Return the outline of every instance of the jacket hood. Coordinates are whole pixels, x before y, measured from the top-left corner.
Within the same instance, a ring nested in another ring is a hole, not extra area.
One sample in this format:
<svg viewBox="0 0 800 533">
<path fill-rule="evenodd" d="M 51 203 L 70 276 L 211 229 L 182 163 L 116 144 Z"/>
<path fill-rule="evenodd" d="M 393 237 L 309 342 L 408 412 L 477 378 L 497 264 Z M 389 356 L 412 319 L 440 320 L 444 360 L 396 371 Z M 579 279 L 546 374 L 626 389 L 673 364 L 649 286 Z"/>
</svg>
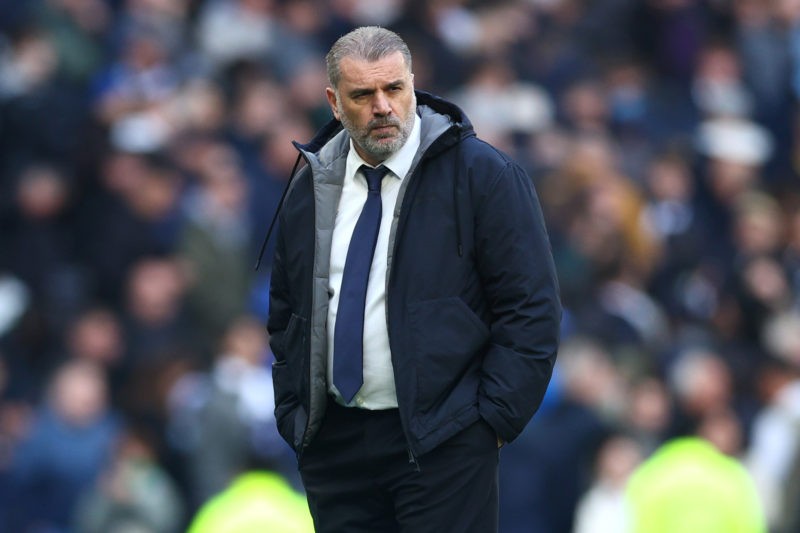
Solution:
<svg viewBox="0 0 800 533">
<path fill-rule="evenodd" d="M 472 124 L 461 108 L 455 104 L 440 97 L 424 91 L 414 90 L 417 101 L 417 112 L 421 117 L 425 112 L 425 106 L 437 114 L 445 116 L 455 128 L 452 139 L 445 135 L 441 140 L 449 145 L 465 136 L 474 135 L 474 130 Z M 298 149 L 309 153 L 319 153 L 325 145 L 331 141 L 344 130 L 340 121 L 334 118 L 317 131 L 315 135 L 309 142 L 304 144 L 292 142 Z"/>
</svg>

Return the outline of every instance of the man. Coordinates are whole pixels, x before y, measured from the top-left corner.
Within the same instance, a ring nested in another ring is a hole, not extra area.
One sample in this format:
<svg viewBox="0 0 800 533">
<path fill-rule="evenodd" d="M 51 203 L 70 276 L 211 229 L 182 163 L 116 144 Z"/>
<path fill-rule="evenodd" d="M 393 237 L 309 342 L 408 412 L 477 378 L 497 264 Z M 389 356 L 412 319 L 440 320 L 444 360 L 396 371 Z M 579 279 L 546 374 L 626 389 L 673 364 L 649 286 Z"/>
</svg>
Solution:
<svg viewBox="0 0 800 533">
<path fill-rule="evenodd" d="M 477 138 L 468 120 L 456 106 L 430 94 L 414 91 L 410 51 L 398 35 L 381 28 L 366 26 L 339 38 L 327 56 L 330 86 L 325 90 L 335 118 L 307 145 L 296 144 L 307 164 L 291 181 L 281 209 L 272 276 L 269 328 L 276 361 L 273 369 L 277 421 L 281 434 L 295 450 L 317 532 L 496 531 L 498 518 L 497 467 L 499 445 L 516 438 L 539 406 L 549 381 L 556 356 L 560 310 L 554 269 L 541 211 L 530 180 L 515 162 Z"/>
<path fill-rule="evenodd" d="M 291 487 L 289 483 L 269 466 L 262 465 L 240 473 L 230 482 L 229 486 L 206 501 L 193 518 L 187 533 L 314 533 L 313 524 L 304 498 Z"/>
<path fill-rule="evenodd" d="M 722 453 L 712 442 L 698 436 L 681 436 L 668 441 L 655 451 L 633 474 L 627 488 L 627 501 L 630 512 L 630 531 L 634 533 L 664 533 L 691 531 L 710 533 L 763 533 L 768 530 L 754 484 L 747 471 L 736 458 Z"/>
</svg>

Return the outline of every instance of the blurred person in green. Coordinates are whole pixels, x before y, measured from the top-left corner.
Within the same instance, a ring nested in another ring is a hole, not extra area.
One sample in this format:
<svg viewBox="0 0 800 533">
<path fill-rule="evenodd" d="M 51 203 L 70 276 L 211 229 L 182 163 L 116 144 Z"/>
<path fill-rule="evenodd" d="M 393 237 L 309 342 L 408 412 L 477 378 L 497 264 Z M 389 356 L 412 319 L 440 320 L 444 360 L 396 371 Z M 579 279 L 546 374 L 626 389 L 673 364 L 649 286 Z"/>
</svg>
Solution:
<svg viewBox="0 0 800 533">
<path fill-rule="evenodd" d="M 237 476 L 226 489 L 210 499 L 199 509 L 186 533 L 314 533 L 314 527 L 305 497 L 293 489 L 285 478 L 262 465 L 262 467 L 254 467 Z"/>
<path fill-rule="evenodd" d="M 627 491 L 632 533 L 675 533 L 692 532 L 715 533 L 760 533 L 768 530 L 753 483 L 746 470 L 737 459 L 723 453 L 709 440 L 694 435 L 672 439 L 656 450 L 652 456 L 637 468 L 628 484 Z"/>
</svg>

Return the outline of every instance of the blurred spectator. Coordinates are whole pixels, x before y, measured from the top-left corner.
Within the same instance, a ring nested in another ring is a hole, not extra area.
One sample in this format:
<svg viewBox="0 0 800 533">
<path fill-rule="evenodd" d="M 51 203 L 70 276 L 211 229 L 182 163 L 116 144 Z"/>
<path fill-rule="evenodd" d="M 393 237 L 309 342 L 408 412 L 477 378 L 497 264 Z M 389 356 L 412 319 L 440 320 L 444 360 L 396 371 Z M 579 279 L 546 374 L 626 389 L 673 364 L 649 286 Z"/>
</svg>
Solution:
<svg viewBox="0 0 800 533">
<path fill-rule="evenodd" d="M 93 307 L 82 311 L 74 317 L 67 327 L 64 337 L 65 351 L 64 355 L 70 359 L 82 359 L 97 365 L 105 372 L 108 378 L 110 391 L 110 401 L 115 407 L 119 405 L 120 400 L 119 396 L 128 378 L 126 374 L 125 359 L 127 346 L 120 320 L 116 313 L 107 308 L 99 307 Z"/>
<path fill-rule="evenodd" d="M 644 210 L 642 224 L 650 228 L 663 247 L 663 252 L 649 281 L 649 289 L 654 296 L 663 303 L 670 314 L 686 318 L 696 317 L 700 312 L 693 300 L 701 296 L 687 285 L 687 278 L 701 261 L 711 236 L 707 230 L 704 214 L 695 201 L 695 185 L 689 161 L 679 152 L 669 152 L 653 158 L 645 175 L 645 186 L 648 193 L 648 203 Z"/>
<path fill-rule="evenodd" d="M 44 164 L 29 164 L 18 174 L 15 195 L 15 217 L 4 244 L 4 262 L 7 269 L 22 280 L 31 290 L 33 297 L 48 311 L 47 318 L 52 327 L 65 326 L 63 316 L 68 316 L 81 302 L 82 292 L 74 290 L 83 284 L 77 262 L 75 236 L 71 228 L 74 220 L 70 187 L 67 177 L 56 167 Z"/>
<path fill-rule="evenodd" d="M 305 497 L 297 492 L 277 473 L 270 471 L 268 467 L 253 467 L 236 476 L 227 487 L 211 499 L 200 509 L 188 529 L 188 533 L 244 533 L 253 532 L 288 533 L 312 533 L 314 529 Z"/>
<path fill-rule="evenodd" d="M 762 365 L 758 378 L 758 384 L 765 406 L 755 419 L 752 434 L 752 442 L 746 457 L 746 463 L 754 478 L 761 502 L 772 530 L 780 532 L 792 531 L 799 523 L 796 503 L 800 484 L 800 436 L 797 429 L 800 425 L 800 316 L 795 312 L 776 315 L 765 326 L 765 336 L 774 358 Z"/>
<path fill-rule="evenodd" d="M 267 364 L 269 355 L 266 330 L 251 317 L 240 317 L 232 323 L 226 333 L 212 369 L 207 373 L 188 373 L 176 382 L 170 393 L 169 402 L 170 413 L 169 428 L 172 443 L 184 456 L 192 488 L 191 498 L 194 505 L 200 505 L 227 486 L 235 476 L 247 466 L 248 457 L 261 454 L 281 465 L 279 459 L 291 456 L 291 451 L 279 437 L 274 424 L 274 402 L 270 368 Z"/>
<path fill-rule="evenodd" d="M 642 450 L 636 441 L 622 435 L 610 437 L 598 451 L 595 468 L 595 480 L 579 502 L 576 513 L 575 533 L 596 533 L 611 532 L 624 533 L 630 530 L 630 517 L 625 495 L 625 490 L 630 476 L 643 458 Z"/>
<path fill-rule="evenodd" d="M 80 87 L 68 83 L 60 75 L 60 58 L 52 37 L 44 28 L 33 21 L 29 10 L 15 2 L 15 10 L 22 15 L 21 22 L 4 35 L 0 36 L 0 146 L 3 156 L 0 161 L 0 213 L 5 206 L 6 199 L 13 196 L 10 187 L 13 177 L 33 163 L 47 161 L 66 167 L 57 169 L 59 173 L 69 170 L 69 163 L 75 159 L 80 145 L 77 133 L 83 131 L 87 122 L 85 99 Z"/>
<path fill-rule="evenodd" d="M 262 237 L 269 225 L 278 206 L 278 202 L 294 168 L 298 155 L 293 145 L 284 141 L 288 139 L 297 140 L 310 138 L 311 132 L 306 121 L 299 117 L 285 117 L 275 124 L 276 130 L 265 136 L 258 152 L 257 173 L 250 178 L 248 204 L 254 236 Z M 271 264 L 274 242 L 268 242 L 262 260 L 262 264 Z"/>
<path fill-rule="evenodd" d="M 108 5 L 101 0 L 48 0 L 38 3 L 38 18 L 52 41 L 59 58 L 60 70 L 67 79 L 82 84 L 87 82 L 92 75 L 101 65 L 104 58 L 104 43 L 111 20 L 111 12 Z"/>
<path fill-rule="evenodd" d="M 175 484 L 157 463 L 153 448 L 142 435 L 127 430 L 121 437 L 114 458 L 100 478 L 96 486 L 84 494 L 77 508 L 74 523 L 74 532 L 79 533 L 120 533 L 130 531 L 153 533 L 177 533 L 183 530 L 183 504 Z"/>
<path fill-rule="evenodd" d="M 181 54 L 189 36 L 187 35 L 191 4 L 194 3 L 190 0 L 119 0 L 124 6 L 116 18 L 115 36 L 124 38 L 138 31 L 149 33 L 158 37 L 171 57 L 177 57 Z"/>
<path fill-rule="evenodd" d="M 237 154 L 225 144 L 212 141 L 199 155 L 199 183 L 188 198 L 184 230 L 179 246 L 179 254 L 185 267 L 188 283 L 186 299 L 188 312 L 207 355 L 218 345 L 222 335 L 233 319 L 245 311 L 252 275 L 253 253 L 251 229 L 247 210 L 248 186 Z"/>
<path fill-rule="evenodd" d="M 778 4 L 790 5 L 790 2 L 769 3 L 756 0 L 739 0 L 733 4 L 733 14 L 737 19 L 736 39 L 737 49 L 741 57 L 744 77 L 752 88 L 757 103 L 758 115 L 764 116 L 765 112 L 773 112 L 788 104 L 791 85 L 788 78 L 791 74 L 791 48 L 787 46 L 787 33 L 791 31 L 791 26 L 780 22 L 781 9 Z"/>
<path fill-rule="evenodd" d="M 633 380 L 628 398 L 624 427 L 637 442 L 644 455 L 652 453 L 666 438 L 670 429 L 672 408 L 672 402 L 670 392 L 662 381 L 655 377 L 646 376 L 638 380 Z"/>
<path fill-rule="evenodd" d="M 591 340 L 572 338 L 561 345 L 557 369 L 563 394 L 548 410 L 538 415 L 527 429 L 510 445 L 504 448 L 500 468 L 501 532 L 534 532 L 571 531 L 576 507 L 581 496 L 590 484 L 592 458 L 623 412 L 625 397 L 624 382 L 611 357 L 601 346 Z"/>
<path fill-rule="evenodd" d="M 698 131 L 697 143 L 700 153 L 708 157 L 708 185 L 714 201 L 725 207 L 731 207 L 743 193 L 749 191 L 759 180 L 759 170 L 772 153 L 772 139 L 763 128 L 752 122 L 743 119 L 727 118 L 717 118 L 703 122 Z"/>
<path fill-rule="evenodd" d="M 695 104 L 703 116 L 707 118 L 745 118 L 750 116 L 753 108 L 752 98 L 742 79 L 742 72 L 739 58 L 733 49 L 721 44 L 713 43 L 700 52 L 697 65 L 692 83 L 692 94 Z"/>
<path fill-rule="evenodd" d="M 172 133 L 166 114 L 166 106 L 178 88 L 180 81 L 179 73 L 171 61 L 169 46 L 166 37 L 148 28 L 138 28 L 126 35 L 119 55 L 94 82 L 95 99 L 94 110 L 99 120 L 110 128 L 110 139 L 114 146 L 122 150 L 134 152 L 152 152 L 164 148 Z"/>
<path fill-rule="evenodd" d="M 167 254 L 175 250 L 182 227 L 179 209 L 182 187 L 181 177 L 168 161 L 158 156 L 147 156 L 114 151 L 106 155 L 100 170 L 100 185 L 90 194 L 86 193 L 78 217 L 80 234 L 85 236 L 78 244 L 84 261 L 89 267 L 92 275 L 93 293 L 99 298 L 119 306 L 124 297 L 125 277 L 135 262 L 142 257 L 157 254 Z"/>
<path fill-rule="evenodd" d="M 199 364 L 199 357 L 194 348 L 194 337 L 183 308 L 184 282 L 179 264 L 173 258 L 145 257 L 135 264 L 130 273 L 127 283 L 127 298 L 121 318 L 125 341 L 125 356 L 119 371 L 113 374 L 116 382 L 115 399 L 131 423 L 142 426 L 157 434 L 156 445 L 160 446 L 163 441 L 164 406 L 165 390 L 174 378 L 173 373 L 186 366 Z"/>
<path fill-rule="evenodd" d="M 744 432 L 740 419 L 732 409 L 723 409 L 705 416 L 701 421 L 696 431 L 698 436 L 711 443 L 714 447 L 725 455 L 741 459 L 744 441 L 743 438 Z"/>
<path fill-rule="evenodd" d="M 683 437 L 669 441 L 661 447 L 634 472 L 627 491 L 631 515 L 631 532 L 652 533 L 682 531 L 701 531 L 711 533 L 758 533 L 768 531 L 752 481 L 747 472 L 737 460 L 722 453 L 706 440 L 696 437 Z"/>
<path fill-rule="evenodd" d="M 496 59 L 487 59 L 480 62 L 462 90 L 452 96 L 455 103 L 461 106 L 469 116 L 477 132 L 482 138 L 496 140 L 499 135 L 511 133 L 529 133 L 539 131 L 550 125 L 554 114 L 553 105 L 548 95 L 539 87 L 519 80 L 509 65 Z"/>
<path fill-rule="evenodd" d="M 276 83 L 262 75 L 244 77 L 233 89 L 234 99 L 230 113 L 230 128 L 233 141 L 242 155 L 246 160 L 253 157 L 258 143 L 266 136 L 275 132 L 275 127 L 284 115 L 288 104 L 286 100 L 287 96 Z"/>
<path fill-rule="evenodd" d="M 217 0 L 205 3 L 201 12 L 197 30 L 197 37 L 201 47 L 207 57 L 221 67 L 237 59 L 255 59 L 274 52 L 278 44 L 275 32 L 276 23 L 274 19 L 275 2 L 271 0 Z"/>
<path fill-rule="evenodd" d="M 609 125 L 610 111 L 603 86 L 595 80 L 589 79 L 579 80 L 570 85 L 564 93 L 562 107 L 566 124 L 577 134 L 596 135 L 600 136 L 606 133 Z"/>
<path fill-rule="evenodd" d="M 144 257 L 133 266 L 127 280 L 127 295 L 123 325 L 127 342 L 126 365 L 132 370 L 146 365 L 187 344 L 189 334 L 182 307 L 183 297 L 185 289 L 185 281 L 178 263 L 173 258 Z"/>
<path fill-rule="evenodd" d="M 727 409 L 731 404 L 733 395 L 731 370 L 727 362 L 718 354 L 707 349 L 696 347 L 689 347 L 680 352 L 676 360 L 670 367 L 670 388 L 674 392 L 676 401 L 675 417 L 672 430 L 674 434 L 684 434 L 701 423 L 704 419 Z"/>
<path fill-rule="evenodd" d="M 736 18 L 735 37 L 736 49 L 741 59 L 743 78 L 751 89 L 755 104 L 753 115 L 777 138 L 792 136 L 792 127 L 786 120 L 787 115 L 792 114 L 793 101 L 798 93 L 798 76 L 797 34 L 799 10 L 793 1 L 764 2 L 751 0 L 740 0 L 733 3 L 733 13 Z M 769 177 L 771 181 L 792 180 L 792 149 L 788 146 L 779 144 L 776 148 L 776 155 L 770 165 L 772 171 Z"/>
<path fill-rule="evenodd" d="M 790 289 L 790 282 L 780 260 L 779 253 L 784 244 L 783 214 L 777 202 L 771 196 L 761 193 L 751 192 L 743 195 L 735 205 L 734 236 L 738 252 L 736 273 L 737 291 L 736 295 L 742 310 L 744 334 L 751 339 L 758 339 L 762 325 L 769 314 L 781 311 L 790 307 L 793 301 Z"/>
<path fill-rule="evenodd" d="M 119 321 L 116 315 L 108 309 L 100 308 L 94 308 L 81 313 L 74 321 L 68 331 L 66 342 L 69 354 L 76 359 L 85 359 L 107 369 L 120 363 L 124 355 L 125 346 Z"/>
<path fill-rule="evenodd" d="M 7 45 L 0 63 L 0 95 L 5 99 L 22 96 L 41 88 L 54 77 L 58 62 L 55 50 L 52 43 L 40 29 L 35 27 L 19 28 L 19 30 L 12 41 L 3 44 Z"/>
<path fill-rule="evenodd" d="M 79 495 L 93 485 L 112 454 L 120 430 L 117 416 L 109 410 L 106 380 L 102 370 L 93 363 L 86 360 L 70 360 L 58 369 L 51 382 L 48 397 L 37 410 L 29 430 L 14 450 L 10 467 L 11 496 L 8 531 L 44 530 L 57 532 L 68 531 Z"/>
</svg>

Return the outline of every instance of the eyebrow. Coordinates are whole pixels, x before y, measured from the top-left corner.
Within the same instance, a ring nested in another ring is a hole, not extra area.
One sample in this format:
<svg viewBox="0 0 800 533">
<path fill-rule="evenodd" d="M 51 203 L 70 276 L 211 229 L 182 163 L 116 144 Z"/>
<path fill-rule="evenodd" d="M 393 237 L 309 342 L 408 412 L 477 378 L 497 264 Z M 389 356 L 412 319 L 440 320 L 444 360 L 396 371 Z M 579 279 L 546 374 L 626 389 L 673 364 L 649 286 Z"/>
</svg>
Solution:
<svg viewBox="0 0 800 533">
<path fill-rule="evenodd" d="M 348 92 L 348 94 L 351 98 L 360 96 L 373 94 L 376 90 L 372 88 L 356 88 Z M 383 88 L 386 89 L 400 86 L 404 86 L 406 84 L 405 80 L 401 79 L 397 79 L 384 85 Z"/>
</svg>

